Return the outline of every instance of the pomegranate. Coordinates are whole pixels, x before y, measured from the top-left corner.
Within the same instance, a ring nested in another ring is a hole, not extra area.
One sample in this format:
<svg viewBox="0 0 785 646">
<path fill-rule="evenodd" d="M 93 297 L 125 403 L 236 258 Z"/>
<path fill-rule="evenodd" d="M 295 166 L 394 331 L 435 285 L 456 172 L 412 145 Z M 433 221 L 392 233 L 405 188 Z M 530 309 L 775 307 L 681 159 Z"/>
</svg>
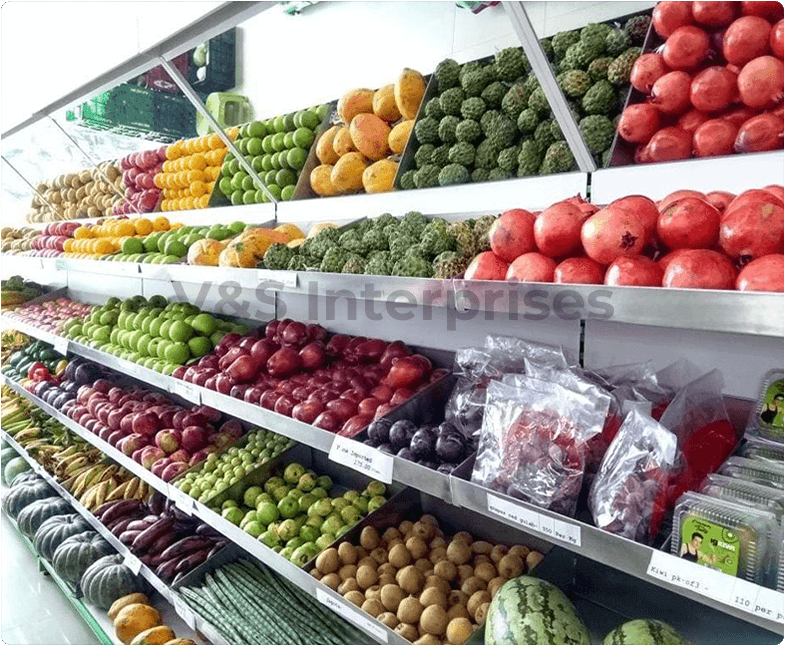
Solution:
<svg viewBox="0 0 785 646">
<path fill-rule="evenodd" d="M 680 117 L 677 123 L 678 127 L 679 127 L 691 134 L 693 134 L 698 127 L 709 120 L 709 116 L 695 109 L 691 109 Z"/>
<path fill-rule="evenodd" d="M 647 146 L 647 153 L 651 162 L 660 162 L 686 159 L 691 156 L 692 144 L 692 138 L 689 133 L 677 127 L 668 127 L 660 130 L 654 135 Z"/>
<path fill-rule="evenodd" d="M 567 256 L 579 247 L 581 241 L 580 234 L 582 225 L 585 218 L 579 208 L 565 202 L 560 202 L 548 208 L 537 216 L 534 225 L 534 236 L 539 252 L 544 255 L 553 258 Z"/>
<path fill-rule="evenodd" d="M 771 26 L 767 20 L 757 16 L 743 16 L 732 23 L 725 32 L 722 43 L 722 53 L 728 63 L 741 67 L 753 59 L 768 54 Z"/>
<path fill-rule="evenodd" d="M 656 53 L 646 53 L 639 57 L 635 62 L 631 71 L 630 78 L 631 85 L 637 90 L 643 93 L 648 94 L 656 81 L 662 76 L 670 71 L 668 67 L 660 54 Z"/>
<path fill-rule="evenodd" d="M 504 280 L 508 269 L 508 264 L 502 260 L 491 251 L 487 251 L 477 255 L 472 261 L 466 270 L 465 275 L 465 280 Z"/>
<path fill-rule="evenodd" d="M 691 3 L 687 2 L 671 1 L 658 2 L 652 13 L 652 23 L 657 34 L 664 39 L 668 38 L 677 28 L 691 24 L 693 19 L 691 7 Z"/>
<path fill-rule="evenodd" d="M 552 259 L 537 252 L 532 252 L 521 255 L 512 262 L 509 267 L 506 278 L 507 281 L 524 282 L 553 282 L 556 264 Z"/>
<path fill-rule="evenodd" d="M 727 207 L 726 213 L 730 213 L 737 208 L 760 202 L 765 203 L 771 203 L 783 207 L 783 199 L 775 192 L 773 192 L 769 189 L 777 187 L 775 185 L 772 187 L 767 187 L 763 189 L 753 189 L 745 191 L 737 196 Z"/>
<path fill-rule="evenodd" d="M 692 197 L 687 197 L 674 202 L 661 212 L 657 225 L 657 232 L 660 239 L 667 246 L 673 250 L 688 248 L 698 249 L 703 248 L 711 248 L 717 241 L 719 233 L 720 219 L 720 212 L 706 201 Z"/>
<path fill-rule="evenodd" d="M 727 108 L 735 100 L 737 93 L 737 75 L 725 67 L 717 66 L 707 67 L 693 78 L 690 91 L 690 100 L 695 109 L 707 112 L 715 112 Z"/>
<path fill-rule="evenodd" d="M 563 202 L 570 204 L 576 207 L 581 211 L 582 217 L 584 219 L 597 212 L 600 208 L 582 198 L 584 197 L 579 194 L 577 195 L 563 200 Z"/>
<path fill-rule="evenodd" d="M 623 210 L 644 224 L 646 238 L 651 240 L 656 230 L 657 223 L 659 216 L 659 211 L 657 206 L 652 200 L 647 197 L 639 195 L 633 195 L 621 198 L 611 203 L 611 207 Z"/>
<path fill-rule="evenodd" d="M 669 263 L 663 277 L 663 287 L 676 288 L 715 289 L 733 289 L 735 284 L 736 272 L 732 263 L 723 255 L 714 251 L 705 249 L 692 249 L 683 251 Z"/>
<path fill-rule="evenodd" d="M 648 155 L 647 147 L 644 145 L 639 145 L 635 148 L 634 155 L 634 163 L 637 164 L 650 163 L 651 161 Z"/>
<path fill-rule="evenodd" d="M 706 194 L 706 200 L 722 213 L 735 197 L 733 194 L 725 191 L 714 191 Z"/>
<path fill-rule="evenodd" d="M 583 225 L 581 232 L 581 238 L 585 251 L 590 258 L 603 265 L 608 265 L 619 257 L 639 255 L 648 242 L 646 225 L 625 210 L 614 206 L 608 206 L 586 220 Z"/>
<path fill-rule="evenodd" d="M 783 58 L 783 43 L 784 31 L 783 20 L 781 19 L 771 28 L 769 45 L 773 54 L 782 60 Z"/>
<path fill-rule="evenodd" d="M 660 114 L 658 109 L 651 104 L 643 103 L 628 106 L 622 113 L 617 129 L 620 136 L 626 141 L 633 143 L 647 143 L 660 126 Z"/>
<path fill-rule="evenodd" d="M 783 292 L 783 278 L 785 257 L 781 254 L 771 254 L 754 260 L 745 266 L 738 275 L 736 282 L 736 289 L 740 291 L 750 291 Z"/>
<path fill-rule="evenodd" d="M 713 119 L 701 125 L 693 135 L 693 154 L 697 157 L 720 156 L 732 154 L 738 130 L 732 122 L 724 119 Z"/>
<path fill-rule="evenodd" d="M 741 1 L 741 11 L 743 15 L 752 15 L 759 16 L 768 20 L 773 23 L 783 18 L 783 7 L 780 2 L 772 1 Z"/>
<path fill-rule="evenodd" d="M 742 69 L 738 77 L 738 85 L 740 97 L 743 103 L 752 108 L 768 108 L 774 106 L 783 99 L 783 61 L 771 56 L 761 56 L 747 63 Z"/>
<path fill-rule="evenodd" d="M 741 105 L 720 116 L 720 118 L 731 121 L 739 128 L 744 123 L 756 115 L 757 112 L 746 106 Z"/>
<path fill-rule="evenodd" d="M 672 262 L 691 250 L 687 249 L 683 249 L 674 251 L 667 254 L 655 262 L 657 263 L 664 273 Z"/>
<path fill-rule="evenodd" d="M 766 255 L 783 252 L 783 207 L 770 202 L 756 201 L 732 208 L 729 206 L 721 220 L 719 243 L 724 252 L 733 259 L 759 258 Z"/>
<path fill-rule="evenodd" d="M 759 152 L 781 149 L 783 145 L 783 119 L 768 112 L 754 117 L 745 122 L 739 129 L 735 141 L 734 148 L 738 153 Z"/>
<path fill-rule="evenodd" d="M 661 212 L 669 206 L 679 200 L 689 197 L 705 200 L 706 198 L 705 194 L 694 190 L 684 189 L 682 190 L 674 191 L 663 198 L 658 204 L 659 211 Z"/>
<path fill-rule="evenodd" d="M 675 115 L 683 113 L 690 105 L 691 78 L 685 71 L 673 71 L 662 76 L 653 85 L 649 101 L 666 115 Z"/>
<path fill-rule="evenodd" d="M 667 39 L 662 50 L 662 58 L 671 69 L 680 70 L 690 70 L 695 68 L 710 54 L 710 43 L 708 35 L 704 30 L 696 26 L 683 26 L 676 29 Z"/>
<path fill-rule="evenodd" d="M 662 283 L 663 269 L 654 261 L 643 256 L 617 258 L 608 268 L 604 280 L 605 285 L 620 286 L 639 286 L 660 287 Z"/>
<path fill-rule="evenodd" d="M 513 209 L 505 212 L 495 221 L 489 232 L 490 243 L 492 251 L 501 259 L 509 263 L 521 255 L 535 250 L 534 229 L 535 216 L 528 211 L 521 209 Z"/>
<path fill-rule="evenodd" d="M 714 1 L 703 2 L 697 1 L 692 3 L 692 15 L 695 22 L 704 26 L 717 28 L 729 25 L 733 20 L 736 14 L 736 2 Z"/>
<path fill-rule="evenodd" d="M 568 258 L 559 264 L 554 271 L 554 282 L 565 284 L 603 284 L 604 269 L 600 264 L 589 258 Z"/>
<path fill-rule="evenodd" d="M 762 189 L 774 196 L 782 203 L 783 201 L 783 196 L 785 195 L 785 191 L 783 190 L 783 186 L 779 185 L 768 185 Z"/>
</svg>

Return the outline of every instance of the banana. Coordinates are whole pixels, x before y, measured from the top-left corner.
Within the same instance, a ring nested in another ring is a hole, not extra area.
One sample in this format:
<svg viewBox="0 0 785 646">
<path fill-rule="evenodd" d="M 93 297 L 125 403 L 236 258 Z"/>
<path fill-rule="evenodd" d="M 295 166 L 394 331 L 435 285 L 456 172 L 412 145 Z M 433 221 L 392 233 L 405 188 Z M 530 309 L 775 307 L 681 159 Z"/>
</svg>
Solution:
<svg viewBox="0 0 785 646">
<path fill-rule="evenodd" d="M 133 498 L 136 500 L 143 500 L 148 490 L 148 486 L 146 482 L 139 480 L 139 483 L 137 489 L 134 494 Z"/>
<path fill-rule="evenodd" d="M 79 468 L 88 464 L 88 461 L 86 457 L 81 457 L 69 463 L 65 471 L 65 475 L 69 475 L 69 476 Z"/>
<path fill-rule="evenodd" d="M 61 486 L 71 493 L 73 488 L 76 477 L 72 476 L 73 477 L 69 478 L 61 483 Z"/>
<path fill-rule="evenodd" d="M 92 473 L 97 467 L 93 466 L 84 470 L 81 475 L 77 479 L 74 489 L 73 494 L 75 497 L 80 495 L 84 492 L 89 488 L 89 479 Z"/>
<path fill-rule="evenodd" d="M 96 492 L 94 500 L 94 504 L 95 508 L 99 507 L 105 502 L 106 496 L 109 490 L 109 481 L 105 481 L 96 486 Z"/>
<path fill-rule="evenodd" d="M 55 458 L 60 459 L 67 457 L 74 454 L 77 450 L 77 445 L 71 445 L 63 449 L 54 455 Z"/>
<path fill-rule="evenodd" d="M 116 500 L 121 500 L 126 499 L 126 491 L 130 483 L 131 482 L 126 482 L 116 487 L 110 491 L 106 498 L 106 502 L 110 502 Z"/>
<path fill-rule="evenodd" d="M 128 500 L 135 499 L 135 495 L 140 483 L 140 479 L 136 477 L 128 481 L 126 489 L 124 493 L 124 499 Z"/>
</svg>

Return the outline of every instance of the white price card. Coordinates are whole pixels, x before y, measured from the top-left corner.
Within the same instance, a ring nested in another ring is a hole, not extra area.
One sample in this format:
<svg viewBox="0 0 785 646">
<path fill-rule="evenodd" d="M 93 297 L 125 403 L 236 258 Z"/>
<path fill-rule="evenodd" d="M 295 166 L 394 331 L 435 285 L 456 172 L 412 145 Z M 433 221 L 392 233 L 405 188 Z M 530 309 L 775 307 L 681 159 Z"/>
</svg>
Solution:
<svg viewBox="0 0 785 646">
<path fill-rule="evenodd" d="M 521 526 L 528 530 L 534 531 L 543 534 L 549 538 L 579 547 L 582 545 L 581 538 L 581 527 L 573 523 L 554 518 L 491 494 L 487 494 L 487 505 L 488 511 L 510 522 Z"/>
<path fill-rule="evenodd" d="M 333 461 L 363 473 L 375 479 L 388 484 L 392 483 L 393 468 L 394 462 L 393 456 L 357 441 L 341 436 L 336 436 L 332 444 L 329 454 L 329 459 Z"/>
<path fill-rule="evenodd" d="M 782 592 L 759 586 L 757 586 L 759 591 L 752 613 L 779 623 L 783 623 L 785 616 L 785 598 Z"/>
<path fill-rule="evenodd" d="M 115 275 L 130 276 L 134 276 L 138 277 L 141 271 L 139 263 L 125 262 L 116 262 L 111 264 L 110 272 Z"/>
<path fill-rule="evenodd" d="M 272 270 L 260 269 L 257 274 L 260 282 L 269 283 L 269 288 L 274 289 L 293 288 L 297 287 L 298 281 L 298 275 L 295 271 L 281 270 Z"/>
<path fill-rule="evenodd" d="M 175 503 L 176 507 L 188 515 L 192 515 L 194 507 L 194 499 L 186 493 L 182 491 L 176 486 L 173 484 L 168 485 L 168 497 Z"/>
<path fill-rule="evenodd" d="M 196 630 L 196 619 L 194 614 L 190 607 L 175 593 L 172 599 L 175 610 L 177 614 L 191 630 Z"/>
<path fill-rule="evenodd" d="M 359 627 L 366 632 L 374 636 L 382 642 L 387 642 L 387 635 L 385 630 L 374 620 L 366 616 L 361 612 L 351 607 L 347 601 L 338 600 L 321 588 L 317 586 L 316 591 L 316 596 L 318 601 L 331 610 L 335 612 L 351 623 Z"/>
<path fill-rule="evenodd" d="M 69 351 L 70 345 L 69 339 L 59 336 L 55 336 L 53 339 L 53 346 L 55 351 L 63 355 L 67 355 Z"/>
<path fill-rule="evenodd" d="M 55 270 L 58 271 L 63 271 L 67 269 L 66 259 L 55 259 L 54 266 Z"/>
<path fill-rule="evenodd" d="M 138 575 L 142 567 L 142 563 L 139 558 L 134 555 L 130 551 L 125 554 L 123 564 L 131 570 L 134 575 Z"/>
<path fill-rule="evenodd" d="M 201 404 L 201 388 L 194 384 L 178 379 L 176 379 L 168 384 L 168 389 L 170 393 L 179 395 L 189 401 L 196 404 Z"/>
</svg>

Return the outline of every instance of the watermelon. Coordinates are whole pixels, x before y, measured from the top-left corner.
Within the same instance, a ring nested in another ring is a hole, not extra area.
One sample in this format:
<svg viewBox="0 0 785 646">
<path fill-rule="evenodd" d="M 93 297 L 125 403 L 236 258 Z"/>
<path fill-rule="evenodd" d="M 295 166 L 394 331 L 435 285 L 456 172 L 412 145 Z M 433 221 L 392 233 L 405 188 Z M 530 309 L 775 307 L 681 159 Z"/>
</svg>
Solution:
<svg viewBox="0 0 785 646">
<path fill-rule="evenodd" d="M 490 605 L 487 616 L 485 631 L 485 644 L 590 644 L 588 630 L 578 615 L 574 606 L 559 588 L 547 581 L 533 577 L 522 576 L 506 582 L 499 590 Z"/>
<path fill-rule="evenodd" d="M 677 645 L 686 643 L 681 636 L 670 626 L 662 621 L 651 619 L 636 619 L 627 622 L 615 628 L 603 639 L 603 644 L 608 645 L 616 644 L 633 645 Z"/>
</svg>

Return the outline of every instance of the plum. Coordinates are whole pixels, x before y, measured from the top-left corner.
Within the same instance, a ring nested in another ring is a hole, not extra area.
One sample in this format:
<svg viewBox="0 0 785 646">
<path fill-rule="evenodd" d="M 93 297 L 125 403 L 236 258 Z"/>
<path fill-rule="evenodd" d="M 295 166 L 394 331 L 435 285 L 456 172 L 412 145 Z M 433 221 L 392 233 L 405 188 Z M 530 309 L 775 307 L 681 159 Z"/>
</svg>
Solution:
<svg viewBox="0 0 785 646">
<path fill-rule="evenodd" d="M 390 441 L 395 451 L 399 451 L 401 449 L 410 445 L 412 438 L 416 432 L 417 428 L 414 423 L 409 420 L 400 420 L 395 422 L 390 429 Z"/>
</svg>

